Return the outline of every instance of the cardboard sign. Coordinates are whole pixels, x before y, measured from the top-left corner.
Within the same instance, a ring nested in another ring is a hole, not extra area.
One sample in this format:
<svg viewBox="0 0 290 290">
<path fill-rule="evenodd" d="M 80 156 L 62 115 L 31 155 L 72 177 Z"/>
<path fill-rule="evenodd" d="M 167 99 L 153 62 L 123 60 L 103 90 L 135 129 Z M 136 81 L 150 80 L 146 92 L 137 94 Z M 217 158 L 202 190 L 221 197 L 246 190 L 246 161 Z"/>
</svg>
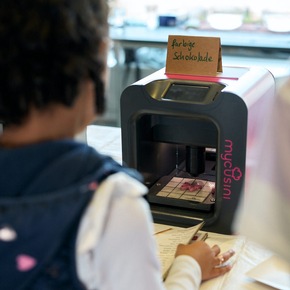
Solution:
<svg viewBox="0 0 290 290">
<path fill-rule="evenodd" d="M 191 36 L 169 35 L 168 40 L 167 52 L 166 67 L 166 73 L 169 74 L 200 75 L 215 76 L 218 72 L 222 72 L 222 68 L 221 45 L 220 38 L 216 37 L 197 37 Z"/>
</svg>

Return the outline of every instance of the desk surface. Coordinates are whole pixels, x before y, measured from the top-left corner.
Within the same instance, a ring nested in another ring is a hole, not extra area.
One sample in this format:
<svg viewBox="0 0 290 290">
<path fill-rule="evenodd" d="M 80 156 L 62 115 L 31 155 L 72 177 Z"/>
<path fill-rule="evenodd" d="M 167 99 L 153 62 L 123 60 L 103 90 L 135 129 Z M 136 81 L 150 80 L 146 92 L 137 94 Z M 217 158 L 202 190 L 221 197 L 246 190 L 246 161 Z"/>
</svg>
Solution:
<svg viewBox="0 0 290 290">
<path fill-rule="evenodd" d="M 145 27 L 133 27 L 129 26 L 122 28 L 116 28 L 112 27 L 110 30 L 110 37 L 114 42 L 117 48 L 117 52 L 120 48 L 135 49 L 144 47 L 163 48 L 167 48 L 168 35 L 188 35 L 201 36 L 220 37 L 222 47 L 223 65 L 230 66 L 260 66 L 265 67 L 273 73 L 276 78 L 284 77 L 290 73 L 290 62 L 289 58 L 290 46 L 290 34 L 266 32 L 240 31 L 228 31 L 208 30 L 186 29 L 175 27 L 161 27 L 154 30 L 150 30 Z M 118 60 L 118 52 L 117 57 Z"/>
<path fill-rule="evenodd" d="M 263 32 L 245 31 L 237 31 L 239 30 L 230 31 L 214 30 L 186 29 L 178 27 L 161 27 L 151 30 L 146 27 L 138 26 L 126 26 L 122 28 L 118 28 L 110 27 L 110 38 L 115 41 L 132 42 L 141 42 L 147 45 L 151 43 L 163 45 L 168 43 L 168 35 L 191 35 L 200 36 L 221 37 L 221 46 L 226 47 L 260 48 L 267 49 L 274 49 L 290 51 L 290 34 L 282 33 Z"/>
<path fill-rule="evenodd" d="M 232 247 L 236 252 L 233 262 L 234 264 L 233 269 L 226 275 L 202 283 L 200 290 L 246 290 L 270 290 L 275 288 L 273 288 L 257 282 L 247 277 L 246 272 L 267 259 L 272 255 L 270 252 L 240 236 L 224 235 L 214 233 L 210 233 L 207 242 L 210 245 L 218 244 L 224 252 Z M 121 163 L 122 158 L 121 147 L 121 132 L 120 128 L 103 126 L 97 126 L 93 125 L 87 127 L 86 138 L 89 145 L 90 145 L 102 153 L 110 155 L 116 160 Z"/>
</svg>

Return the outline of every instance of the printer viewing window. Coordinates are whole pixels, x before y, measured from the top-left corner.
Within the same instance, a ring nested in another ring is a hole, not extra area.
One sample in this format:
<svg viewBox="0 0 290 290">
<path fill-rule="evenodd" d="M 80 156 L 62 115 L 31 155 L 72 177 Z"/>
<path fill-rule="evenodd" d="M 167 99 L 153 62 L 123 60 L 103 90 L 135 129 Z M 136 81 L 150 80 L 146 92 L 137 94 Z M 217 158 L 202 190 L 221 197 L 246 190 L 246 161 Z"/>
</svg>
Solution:
<svg viewBox="0 0 290 290">
<path fill-rule="evenodd" d="M 164 94 L 161 100 L 167 100 L 184 103 L 201 104 L 208 104 L 214 101 L 216 95 L 220 93 L 220 91 L 226 86 L 220 83 L 216 83 L 200 82 L 199 84 L 193 83 L 189 84 L 183 83 L 172 83 Z"/>
<path fill-rule="evenodd" d="M 163 98 L 163 99 L 183 102 L 198 103 L 204 103 L 209 90 L 209 86 L 196 86 L 180 84 L 172 84 L 168 90 Z"/>
</svg>

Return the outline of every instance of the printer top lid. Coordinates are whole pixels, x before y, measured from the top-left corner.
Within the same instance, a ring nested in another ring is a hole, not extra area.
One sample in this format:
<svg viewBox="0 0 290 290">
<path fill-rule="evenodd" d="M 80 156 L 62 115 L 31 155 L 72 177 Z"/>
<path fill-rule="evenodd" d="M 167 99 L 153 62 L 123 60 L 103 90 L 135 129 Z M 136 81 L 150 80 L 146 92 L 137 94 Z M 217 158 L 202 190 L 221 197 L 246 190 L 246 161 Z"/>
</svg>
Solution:
<svg viewBox="0 0 290 290">
<path fill-rule="evenodd" d="M 223 72 L 217 72 L 216 75 L 212 76 L 198 75 L 189 75 L 175 74 L 171 74 L 165 73 L 165 75 L 169 78 L 174 78 L 192 80 L 202 80 L 215 82 L 219 81 L 232 80 L 234 81 L 237 80 L 251 69 L 247 67 L 234 67 L 224 66 L 223 68 Z"/>
<path fill-rule="evenodd" d="M 223 92 L 228 92 L 236 94 L 243 98 L 246 103 L 251 103 L 253 98 L 251 93 L 253 88 L 261 93 L 257 95 L 263 95 L 263 91 L 267 91 L 269 88 L 274 86 L 274 78 L 272 74 L 265 68 L 259 67 L 245 67 L 223 66 L 223 72 L 218 73 L 214 76 L 193 75 L 171 74 L 165 74 L 165 67 L 148 76 L 140 80 L 135 83 L 137 85 L 144 85 L 148 84 L 157 80 L 168 80 L 170 79 L 176 81 L 194 81 L 201 82 L 218 83 L 224 85 Z"/>
<path fill-rule="evenodd" d="M 222 83 L 227 86 L 232 85 L 240 81 L 242 77 L 248 76 L 254 77 L 251 75 L 263 75 L 269 73 L 267 70 L 260 67 L 241 67 L 227 66 L 223 66 L 223 72 L 217 72 L 215 76 L 194 75 L 176 74 L 171 74 L 165 73 L 165 68 L 163 68 L 135 83 L 138 84 L 141 80 L 142 84 L 148 83 L 157 79 L 161 80 L 162 79 L 170 79 L 196 81 L 215 82 Z"/>
</svg>

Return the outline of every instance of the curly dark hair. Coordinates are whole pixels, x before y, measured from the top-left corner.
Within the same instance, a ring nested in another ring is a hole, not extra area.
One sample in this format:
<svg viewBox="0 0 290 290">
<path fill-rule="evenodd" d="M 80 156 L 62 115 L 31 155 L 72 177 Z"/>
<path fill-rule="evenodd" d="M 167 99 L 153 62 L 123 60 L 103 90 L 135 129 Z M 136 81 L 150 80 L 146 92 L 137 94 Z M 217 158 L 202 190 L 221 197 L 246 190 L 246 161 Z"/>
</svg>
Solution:
<svg viewBox="0 0 290 290">
<path fill-rule="evenodd" d="M 106 57 L 100 48 L 107 36 L 108 30 L 107 18 L 108 8 L 106 0 L 0 0 L 0 119 L 5 125 L 16 124 L 21 124 L 27 116 L 32 105 L 41 110 L 50 104 L 55 103 L 72 106 L 77 96 L 79 85 L 82 80 L 88 77 L 94 81 L 96 88 L 96 112 L 101 113 L 104 108 L 104 86 L 101 76 L 106 65 Z"/>
</svg>

